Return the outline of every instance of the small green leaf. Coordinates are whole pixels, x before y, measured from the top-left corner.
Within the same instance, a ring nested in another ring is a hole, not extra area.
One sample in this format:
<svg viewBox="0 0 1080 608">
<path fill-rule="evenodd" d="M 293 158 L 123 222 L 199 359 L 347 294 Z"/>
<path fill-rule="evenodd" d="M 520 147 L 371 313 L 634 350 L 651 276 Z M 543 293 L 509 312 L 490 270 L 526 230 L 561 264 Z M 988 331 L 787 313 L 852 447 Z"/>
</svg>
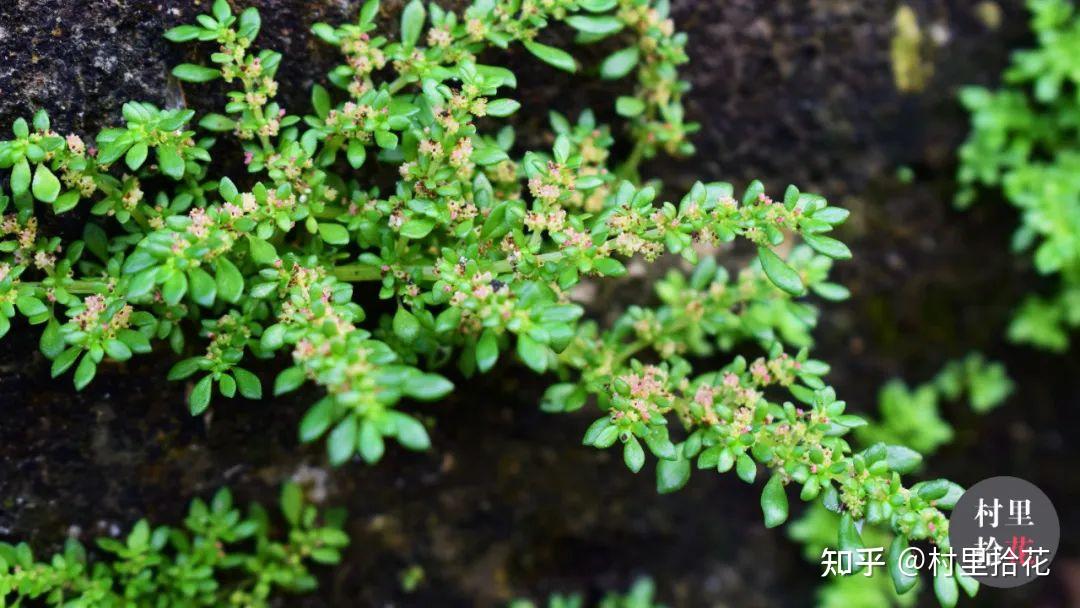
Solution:
<svg viewBox="0 0 1080 608">
<path fill-rule="evenodd" d="M 282 488 L 280 502 L 282 513 L 288 523 L 297 526 L 300 522 L 304 502 L 303 493 L 299 485 L 292 482 L 286 482 Z"/>
<path fill-rule="evenodd" d="M 557 48 L 533 41 L 524 41 L 525 48 L 532 54 L 544 62 L 557 68 L 572 73 L 576 71 L 576 63 L 573 57 L 565 51 Z"/>
<path fill-rule="evenodd" d="M 228 0 L 215 0 L 212 6 L 212 13 L 214 17 L 218 22 L 222 22 L 228 19 L 232 14 L 231 8 L 229 5 Z"/>
<path fill-rule="evenodd" d="M 251 399 L 261 399 L 262 395 L 262 387 L 260 379 L 250 371 L 237 367 L 232 369 L 240 394 L 246 398 Z"/>
<path fill-rule="evenodd" d="M 420 374 L 419 376 L 408 381 L 403 388 L 403 393 L 407 396 L 424 401 L 431 401 L 439 399 L 447 395 L 453 390 L 454 386 L 452 382 L 440 375 L 432 373 L 427 374 Z"/>
<path fill-rule="evenodd" d="M 223 201 L 230 202 L 234 201 L 239 194 L 239 190 L 233 181 L 227 177 L 223 177 L 219 182 L 218 187 L 218 191 Z"/>
<path fill-rule="evenodd" d="M 42 353 L 50 360 L 54 359 L 64 351 L 66 344 L 60 329 L 60 325 L 54 320 L 50 320 L 47 325 L 40 338 L 39 347 Z"/>
<path fill-rule="evenodd" d="M 162 146 L 157 148 L 157 155 L 160 169 L 162 173 L 177 180 L 183 177 L 185 170 L 185 164 L 180 154 L 175 148 L 168 146 Z"/>
<path fill-rule="evenodd" d="M 35 129 L 39 131 L 48 131 L 50 128 L 50 120 L 45 109 L 39 109 L 34 115 L 32 120 Z"/>
<path fill-rule="evenodd" d="M 810 247 L 822 254 L 834 259 L 850 259 L 852 256 L 850 249 L 842 242 L 833 238 L 817 234 L 805 234 L 801 237 Z"/>
<path fill-rule="evenodd" d="M 936 597 L 943 608 L 953 608 L 957 604 L 959 597 L 959 589 L 955 577 L 952 576 L 952 569 L 939 564 L 934 577 L 933 587 Z"/>
<path fill-rule="evenodd" d="M 416 340 L 420 332 L 421 326 L 417 318 L 409 311 L 403 307 L 399 307 L 393 319 L 392 325 L 394 332 L 399 338 L 407 343 L 411 343 Z"/>
<path fill-rule="evenodd" d="M 136 170 L 141 167 L 148 154 L 148 146 L 143 142 L 139 142 L 129 148 L 125 156 L 125 162 L 131 170 Z"/>
<path fill-rule="evenodd" d="M 887 461 L 890 469 L 899 473 L 904 474 L 909 473 L 919 466 L 923 459 L 922 455 L 916 451 L 904 446 L 891 445 L 886 447 Z"/>
<path fill-rule="evenodd" d="M 940 499 L 948 493 L 952 485 L 947 479 L 937 479 L 935 480 L 927 481 L 916 485 L 913 489 L 917 488 L 916 492 L 919 497 L 927 501 Z"/>
<path fill-rule="evenodd" d="M 806 290 L 798 273 L 770 249 L 765 247 L 758 247 L 758 257 L 766 275 L 775 286 L 792 295 L 799 296 L 804 294 Z"/>
<path fill-rule="evenodd" d="M 273 245 L 267 241 L 249 234 L 247 237 L 249 242 L 249 249 L 253 260 L 260 265 L 268 265 L 272 264 L 278 259 L 278 255 Z"/>
<path fill-rule="evenodd" d="M 660 460 L 657 464 L 657 489 L 660 494 L 666 494 L 674 492 L 685 486 L 689 479 L 691 471 L 690 461 L 680 456 L 677 460 Z"/>
<path fill-rule="evenodd" d="M 188 286 L 187 276 L 177 270 L 173 270 L 167 277 L 162 286 L 162 296 L 167 304 L 171 306 L 176 306 L 187 292 Z"/>
<path fill-rule="evenodd" d="M 610 418 L 606 415 L 595 420 L 587 429 L 582 440 L 582 445 L 595 445 L 597 438 L 608 428 L 613 426 Z"/>
<path fill-rule="evenodd" d="M 627 272 L 626 267 L 618 260 L 614 258 L 600 258 L 594 261 L 594 267 L 601 275 L 609 277 L 619 277 L 624 276 Z"/>
<path fill-rule="evenodd" d="M 838 225 L 844 222 L 850 214 L 848 210 L 837 207 L 825 207 L 815 212 L 811 217 L 815 220 L 819 220 L 831 225 Z"/>
<path fill-rule="evenodd" d="M 358 139 L 350 139 L 347 148 L 347 159 L 350 165 L 355 169 L 360 168 L 365 162 L 367 154 L 366 147 L 362 141 Z"/>
<path fill-rule="evenodd" d="M 285 334 L 287 329 L 285 325 L 279 323 L 275 323 L 265 329 L 260 339 L 260 347 L 268 351 L 273 351 L 278 349 L 284 344 Z"/>
<path fill-rule="evenodd" d="M 215 300 L 217 292 L 217 287 L 213 278 L 206 271 L 201 268 L 194 268 L 189 271 L 188 277 L 191 295 L 195 302 L 204 307 L 208 307 L 212 306 Z"/>
<path fill-rule="evenodd" d="M 32 191 L 35 198 L 46 203 L 51 203 L 55 201 L 60 192 L 61 186 L 58 179 L 45 164 L 38 164 L 34 174 L 32 184 Z"/>
<path fill-rule="evenodd" d="M 218 291 L 218 295 L 226 302 L 234 303 L 238 302 L 243 292 L 244 286 L 244 279 L 242 275 L 235 265 L 225 257 L 218 257 L 216 263 L 216 279 Z"/>
<path fill-rule="evenodd" d="M 615 52 L 608 56 L 601 64 L 600 71 L 602 78 L 611 80 L 621 78 L 627 75 L 637 65 L 639 58 L 639 52 L 637 48 L 632 46 Z"/>
<path fill-rule="evenodd" d="M 674 460 L 680 457 L 671 441 L 666 427 L 661 426 L 651 428 L 644 438 L 651 452 L 658 458 L 666 460 Z"/>
<path fill-rule="evenodd" d="M 200 368 L 201 357 L 192 357 L 179 361 L 173 365 L 167 375 L 167 380 L 174 381 L 185 379 L 197 372 Z"/>
<path fill-rule="evenodd" d="M 420 239 L 428 235 L 432 230 L 434 226 L 434 222 L 427 219 L 414 218 L 407 221 L 401 226 L 400 231 L 401 235 L 411 239 Z"/>
<path fill-rule="evenodd" d="M 341 39 L 336 29 L 332 26 L 326 23 L 319 22 L 312 25 L 311 30 L 315 36 L 327 43 L 336 46 L 340 46 L 341 42 Z"/>
<path fill-rule="evenodd" d="M 10 178 L 10 184 L 12 192 L 15 196 L 20 196 L 27 192 L 29 188 L 31 180 L 31 171 L 28 161 L 24 158 L 20 158 L 13 167 Z"/>
<path fill-rule="evenodd" d="M 381 434 L 375 424 L 368 420 L 364 420 L 361 424 L 358 440 L 358 446 L 361 456 L 367 463 L 372 464 L 379 461 L 383 455 L 385 450 L 385 443 Z"/>
<path fill-rule="evenodd" d="M 206 375 L 196 383 L 189 397 L 189 406 L 191 415 L 198 415 L 204 412 L 210 404 L 212 391 L 212 375 Z"/>
<path fill-rule="evenodd" d="M 765 192 L 764 184 L 759 180 L 752 180 L 745 191 L 741 200 L 743 205 L 753 205 L 760 201 Z"/>
<path fill-rule="evenodd" d="M 853 556 L 858 550 L 864 548 L 863 542 L 860 534 L 850 513 L 845 511 L 841 516 L 838 532 L 838 544 L 840 549 L 844 551 L 851 552 Z"/>
<path fill-rule="evenodd" d="M 184 42 L 196 39 L 200 34 L 202 29 L 194 25 L 182 25 L 173 28 L 165 32 L 164 37 L 168 40 L 174 42 Z"/>
<path fill-rule="evenodd" d="M 789 503 L 780 474 L 774 474 L 765 485 L 761 497 L 761 504 L 766 528 L 774 528 L 784 523 L 788 516 Z"/>
<path fill-rule="evenodd" d="M 306 377 L 303 369 L 299 367 L 291 367 L 281 371 L 275 380 L 274 391 L 274 395 L 277 396 L 294 390 L 300 386 L 306 379 Z"/>
<path fill-rule="evenodd" d="M 954 565 L 954 577 L 959 585 L 969 597 L 973 597 L 976 595 L 980 585 L 978 581 L 966 574 L 958 565 Z"/>
<path fill-rule="evenodd" d="M 358 21 L 362 25 L 372 23 L 378 14 L 380 4 L 379 0 L 367 0 L 361 8 Z"/>
<path fill-rule="evenodd" d="M 719 473 L 725 473 L 731 470 L 735 464 L 735 455 L 729 448 L 725 447 L 720 452 L 717 459 L 716 468 Z"/>
<path fill-rule="evenodd" d="M 485 145 L 481 143 L 476 146 L 470 160 L 482 166 L 486 166 L 501 162 L 509 158 L 508 154 L 497 146 Z"/>
<path fill-rule="evenodd" d="M 25 295 L 17 298 L 15 303 L 19 311 L 26 317 L 31 319 L 45 314 L 49 312 L 48 307 L 37 298 L 33 296 Z"/>
<path fill-rule="evenodd" d="M 736 460 L 736 472 L 738 477 L 747 483 L 752 483 L 756 477 L 757 467 L 753 460 L 745 454 L 740 454 Z"/>
<path fill-rule="evenodd" d="M 483 333 L 477 343 L 476 350 L 476 360 L 478 369 L 482 372 L 487 372 L 493 367 L 499 356 L 498 339 L 494 331 L 487 329 Z"/>
<path fill-rule="evenodd" d="M 547 370 L 548 358 L 548 350 L 545 345 L 537 341 L 528 335 L 523 334 L 518 336 L 517 347 L 517 352 L 522 361 L 529 367 L 538 373 L 543 373 Z"/>
<path fill-rule="evenodd" d="M 112 359 L 116 361 L 125 361 L 131 358 L 132 352 L 130 348 L 123 342 L 117 339 L 108 339 L 105 344 L 104 349 L 107 355 Z"/>
<path fill-rule="evenodd" d="M 375 141 L 378 146 L 384 149 L 396 149 L 399 142 L 398 138 L 396 134 L 388 130 L 378 129 L 375 133 Z"/>
<path fill-rule="evenodd" d="M 617 0 L 579 0 L 580 6 L 586 10 L 596 13 L 609 11 L 617 5 Z"/>
<path fill-rule="evenodd" d="M 335 427 L 328 437 L 327 446 L 329 460 L 332 465 L 340 465 L 349 459 L 355 451 L 357 436 L 357 421 L 355 415 L 349 415 Z"/>
<path fill-rule="evenodd" d="M 324 241 L 332 245 L 344 245 L 349 243 L 349 234 L 347 229 L 340 224 L 326 221 L 319 223 L 319 233 Z"/>
<path fill-rule="evenodd" d="M 623 22 L 617 18 L 612 16 L 595 16 L 575 15 L 566 19 L 566 23 L 577 30 L 586 33 L 601 36 L 609 35 L 620 31 L 624 26 Z"/>
<path fill-rule="evenodd" d="M 492 100 L 487 107 L 487 114 L 491 116 L 500 117 L 504 117 L 512 115 L 521 107 L 520 103 L 512 99 L 503 98 Z"/>
<path fill-rule="evenodd" d="M 220 76 L 219 70 L 193 64 L 181 64 L 173 68 L 172 73 L 178 79 L 184 81 L 198 83 L 207 82 L 215 79 Z"/>
<path fill-rule="evenodd" d="M 419 451 L 427 450 L 430 446 L 430 440 L 427 432 L 425 428 L 419 421 L 412 417 L 405 414 L 400 414 L 395 417 L 396 436 L 400 444 L 410 450 Z"/>
<path fill-rule="evenodd" d="M 72 346 L 64 351 L 54 359 L 51 368 L 51 377 L 55 378 L 67 371 L 83 351 L 82 347 L 76 346 Z M 0 320 L 6 321 L 6 318 L 0 316 Z"/>
<path fill-rule="evenodd" d="M 410 49 L 414 47 L 419 39 L 423 29 L 426 13 L 423 3 L 419 0 L 412 0 L 406 7 L 402 13 L 401 32 L 401 41 L 404 47 Z"/>
<path fill-rule="evenodd" d="M 626 466 L 634 473 L 639 472 L 645 461 L 645 453 L 637 438 L 631 435 L 624 445 L 623 455 Z"/>
<path fill-rule="evenodd" d="M 901 568 L 901 559 L 908 546 L 908 542 L 906 538 L 902 536 L 896 536 L 890 545 L 887 557 L 887 564 L 893 584 L 898 595 L 903 595 L 912 589 L 918 581 L 918 575 L 909 571 L 905 573 L 905 568 Z"/>
<path fill-rule="evenodd" d="M 211 113 L 202 117 L 199 122 L 199 126 L 210 131 L 219 132 L 230 132 L 234 130 L 235 126 L 235 120 L 221 114 Z"/>
<path fill-rule="evenodd" d="M 79 364 L 76 369 L 73 380 L 76 390 L 82 390 L 94 377 L 96 373 L 96 364 L 88 353 L 87 355 L 83 356 Z"/>
<path fill-rule="evenodd" d="M 645 111 L 646 107 L 645 102 L 635 97 L 625 96 L 621 96 L 616 99 L 616 112 L 621 116 L 631 118 L 641 115 Z"/>
<path fill-rule="evenodd" d="M 29 127 L 27 121 L 23 118 L 19 117 L 13 122 L 12 129 L 13 132 L 16 137 L 22 139 L 28 137 L 29 133 Z"/>
<path fill-rule="evenodd" d="M 258 10 L 254 7 L 249 7 L 242 12 L 239 17 L 237 30 L 240 36 L 250 41 L 254 39 L 258 33 L 261 26 L 261 17 Z"/>
<path fill-rule="evenodd" d="M 60 195 L 53 204 L 54 213 L 60 214 L 70 210 L 76 206 L 80 199 L 79 191 L 75 190 L 70 190 Z"/>
<path fill-rule="evenodd" d="M 332 417 L 334 412 L 334 401 L 330 398 L 326 398 L 317 403 L 316 405 L 310 408 L 302 419 L 299 428 L 299 437 L 301 442 L 306 443 L 313 441 L 322 435 L 329 427 L 332 421 Z"/>
<path fill-rule="evenodd" d="M 219 392 L 226 398 L 232 398 L 235 396 L 237 385 L 233 376 L 228 373 L 223 373 L 218 379 Z"/>
</svg>

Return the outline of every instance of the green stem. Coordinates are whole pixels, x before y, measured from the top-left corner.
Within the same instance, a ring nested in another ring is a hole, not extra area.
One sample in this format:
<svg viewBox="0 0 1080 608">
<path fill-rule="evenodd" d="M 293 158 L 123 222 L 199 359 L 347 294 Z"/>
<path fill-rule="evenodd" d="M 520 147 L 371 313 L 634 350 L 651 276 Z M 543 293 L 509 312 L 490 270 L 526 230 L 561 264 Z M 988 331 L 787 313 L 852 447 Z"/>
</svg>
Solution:
<svg viewBox="0 0 1080 608">
<path fill-rule="evenodd" d="M 644 139 L 637 139 L 634 148 L 629 156 L 616 170 L 616 175 L 621 178 L 628 180 L 636 184 L 640 183 L 638 168 L 643 159 L 646 146 L 647 145 Z"/>
</svg>

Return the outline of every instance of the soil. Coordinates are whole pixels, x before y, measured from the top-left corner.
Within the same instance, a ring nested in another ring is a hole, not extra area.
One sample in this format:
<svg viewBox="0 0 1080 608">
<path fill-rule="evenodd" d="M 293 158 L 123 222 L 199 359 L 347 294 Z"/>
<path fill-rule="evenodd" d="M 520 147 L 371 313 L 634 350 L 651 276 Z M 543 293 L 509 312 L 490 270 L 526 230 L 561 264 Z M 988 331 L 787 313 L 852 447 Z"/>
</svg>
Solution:
<svg viewBox="0 0 1080 608">
<path fill-rule="evenodd" d="M 320 570 L 323 585 L 315 596 L 282 600 L 282 606 L 497 606 L 514 597 L 580 590 L 593 596 L 647 574 L 657 579 L 661 598 L 671 606 L 811 606 L 819 572 L 781 532 L 761 526 L 757 489 L 728 476 L 698 474 L 676 495 L 657 496 L 651 468 L 633 477 L 614 454 L 579 446 L 592 412 L 549 417 L 536 409 L 545 380 L 512 363 L 465 383 L 444 403 L 414 407 L 432 423 L 433 451 L 419 455 L 392 449 L 379 466 L 326 467 L 320 447 L 299 446 L 294 429 L 316 392 L 259 402 L 217 400 L 209 415 L 195 419 L 186 414 L 184 385 L 163 381 L 171 358 L 166 352 L 103 368 L 88 389 L 75 393 L 67 378 L 52 380 L 36 346 L 37 332 L 18 324 L 3 342 L 0 359 L 0 540 L 28 540 L 44 554 L 70 533 L 84 538 L 117 532 L 144 515 L 161 522 L 178 522 L 189 499 L 229 484 L 239 499 L 272 503 L 282 479 L 302 479 L 314 497 L 348 509 L 352 544 L 341 567 Z M 690 35 L 690 114 L 703 125 L 694 160 L 658 159 L 646 169 L 677 191 L 696 179 L 762 180 L 775 191 L 792 181 L 854 211 L 843 236 L 856 256 L 837 271 L 854 296 L 843 304 L 824 304 L 817 354 L 834 365 L 830 379 L 855 410 L 873 412 L 878 388 L 892 376 L 922 382 L 947 360 L 977 349 L 1005 362 L 1019 389 L 1002 408 L 980 418 L 962 406 L 949 406 L 946 415 L 958 430 L 956 441 L 927 462 L 925 477 L 949 476 L 965 486 L 994 475 L 1018 475 L 1042 487 L 1057 505 L 1064 535 L 1053 577 L 1010 591 L 982 591 L 972 606 L 1080 606 L 1080 482 L 1080 452 L 1069 438 L 1080 422 L 1080 354 L 1052 355 L 1008 344 L 1001 337 L 1011 311 L 1025 292 L 1044 287 L 1027 262 L 1007 250 L 1016 214 L 992 196 L 965 214 L 951 208 L 956 149 L 966 133 L 966 118 L 954 99 L 960 85 L 994 83 L 1011 49 L 1027 42 L 1024 14 L 1017 1 L 1001 3 L 1001 26 L 988 27 L 971 1 L 910 1 L 931 39 L 926 50 L 935 72 L 924 91 L 902 94 L 894 85 L 889 52 L 897 3 L 875 0 L 674 0 L 673 17 Z M 206 107 L 219 93 L 180 89 L 167 76 L 169 66 L 193 56 L 159 38 L 162 31 L 206 9 L 208 3 L 140 0 L 11 0 L 0 6 L 0 125 L 45 106 L 59 129 L 89 134 L 118 117 L 120 104 L 131 98 Z M 311 22 L 354 18 L 356 0 L 262 0 L 262 45 L 285 51 L 281 90 L 288 108 L 305 108 L 309 88 L 335 60 L 307 31 Z M 606 107 L 619 85 L 582 82 L 513 55 L 527 109 Z M 403 590 L 398 575 L 414 565 L 423 569 L 425 579 L 411 594 Z M 643 292 L 627 286 L 613 291 L 603 306 L 617 309 Z M 401 2 L 383 2 L 386 16 L 395 15 Z M 538 112 L 521 119 L 525 129 L 541 120 Z"/>
</svg>

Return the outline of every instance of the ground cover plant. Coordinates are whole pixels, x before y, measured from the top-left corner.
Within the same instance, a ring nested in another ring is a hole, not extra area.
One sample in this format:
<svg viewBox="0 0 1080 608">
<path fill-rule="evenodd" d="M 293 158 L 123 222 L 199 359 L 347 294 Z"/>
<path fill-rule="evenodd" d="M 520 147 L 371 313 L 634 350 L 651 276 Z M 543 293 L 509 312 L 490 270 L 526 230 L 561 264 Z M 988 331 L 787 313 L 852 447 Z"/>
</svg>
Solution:
<svg viewBox="0 0 1080 608">
<path fill-rule="evenodd" d="M 217 0 L 209 14 L 165 34 L 173 42 L 201 44 L 209 61 L 176 66 L 172 74 L 187 87 L 224 85 L 228 101 L 222 112 L 130 102 L 123 107 L 123 124 L 88 138 L 54 132 L 44 110 L 13 124 L 12 139 L 0 142 L 0 167 L 7 172 L 0 246 L 0 335 L 16 317 L 41 327 L 40 345 L 56 376 L 69 377 L 82 390 L 101 366 L 167 347 L 177 355 L 169 379 L 190 382 L 189 411 L 202 416 L 218 396 L 266 397 L 253 360 L 272 360 L 283 367 L 271 385 L 276 396 L 313 382 L 325 391 L 299 424 L 300 442 L 324 441 L 329 463 L 378 462 L 392 443 L 422 451 L 432 443 L 411 401 L 436 401 L 454 389 L 450 377 L 485 373 L 509 357 L 553 381 L 540 406 L 552 413 L 598 408 L 582 441 L 599 449 L 617 448 L 634 474 L 653 456 L 660 493 L 683 488 L 695 468 L 764 481 L 760 504 L 767 527 L 779 526 L 789 518 L 788 486 L 839 515 L 837 544 L 845 550 L 862 546 L 863 523 L 890 530 L 892 584 L 903 594 L 917 583 L 898 569 L 896 555 L 913 540 L 948 548 L 947 512 L 963 490 L 943 478 L 908 485 L 901 479 L 922 461 L 917 451 L 879 441 L 856 451 L 844 436 L 865 425 L 823 380 L 830 367 L 809 354 L 818 308 L 804 296 L 843 301 L 847 290 L 827 278 L 833 261 L 850 258 L 849 248 L 829 234 L 849 213 L 793 186 L 774 198 L 756 181 L 737 191 L 730 183 L 702 182 L 668 202 L 663 184 L 641 178 L 641 164 L 659 154 L 692 154 L 682 102 L 685 36 L 676 30 L 663 0 L 477 0 L 460 14 L 415 0 L 404 6 L 396 38 L 380 34 L 378 0 L 366 2 L 352 24 L 313 24 L 317 37 L 340 50 L 345 61 L 312 90 L 310 107 L 301 116 L 275 102 L 281 54 L 257 47 L 260 14 Z M 633 81 L 631 92 L 614 101 L 621 124 L 610 128 L 589 108 L 572 118 L 551 113 L 550 147 L 523 150 L 508 119 L 523 108 L 513 97 L 519 75 L 487 61 L 488 52 L 512 46 L 553 68 Z M 659 305 L 632 306 L 609 327 L 586 317 L 573 292 L 578 284 L 623 276 L 632 257 L 652 263 L 666 253 L 683 257 L 693 271 L 673 270 L 654 286 Z M 580 45 L 613 39 L 619 46 L 596 66 L 581 65 L 569 51 L 543 42 L 542 30 L 558 22 L 575 30 Z M 971 579 L 941 568 L 932 585 L 943 606 L 978 588 Z M 214 158 L 223 137 L 237 140 L 246 174 L 225 175 Z M 50 215 L 84 214 L 86 227 L 76 236 L 48 232 Z M 363 306 L 388 301 L 393 311 L 368 320 Z M 624 136 L 629 151 L 617 159 L 612 146 Z M 30 567 L 16 549 L 17 570 Z M 754 255 L 733 255 L 729 242 Z"/>
<path fill-rule="evenodd" d="M 337 521 L 324 525 L 316 508 L 304 502 L 302 490 L 296 484 L 286 484 L 282 489 L 280 507 L 288 528 L 282 540 L 274 540 L 272 523 L 266 511 L 256 503 L 249 506 L 246 514 L 234 506 L 229 490 L 219 490 L 208 503 L 196 498 L 191 504 L 183 529 L 152 525 L 145 519 L 138 521 L 124 539 L 98 538 L 97 546 L 106 559 L 89 560 L 87 549 L 77 540 L 69 537 L 62 551 L 47 561 L 36 561 L 29 545 L 0 543 L 0 605 L 22 606 L 25 600 L 40 600 L 44 605 L 74 608 L 141 606 L 195 607 L 200 606 L 268 607 L 273 593 L 280 591 L 296 593 L 313 590 L 318 583 L 309 568 L 312 563 L 336 564 L 348 539 Z"/>
<path fill-rule="evenodd" d="M 584 608 L 594 604 L 597 608 L 666 608 L 663 604 L 658 603 L 654 600 L 655 586 L 651 579 L 643 578 L 634 582 L 630 589 L 624 594 L 616 592 L 607 592 L 598 603 L 588 604 L 581 594 L 552 594 L 545 603 L 538 605 L 548 608 Z M 515 600 L 507 608 L 537 608 L 538 604 L 529 600 Z"/>
<path fill-rule="evenodd" d="M 1070 331 L 1080 324 L 1080 203 L 1078 120 L 1080 108 L 1077 103 L 1080 57 L 1075 51 L 1080 43 L 1080 19 L 1075 4 L 1064 0 L 1028 0 L 1027 6 L 1031 13 L 1031 26 L 1038 46 L 1015 52 L 998 91 L 983 87 L 969 87 L 962 91 L 961 100 L 971 115 L 971 133 L 960 151 L 958 206 L 966 207 L 998 190 L 1020 212 L 1020 224 L 1013 237 L 1013 248 L 1018 251 L 1030 250 L 1036 272 L 1052 277 L 1053 287 L 1040 294 L 1031 294 L 1020 306 L 1007 332 L 1011 340 L 1058 352 L 1068 349 Z"/>
<path fill-rule="evenodd" d="M 1014 389 L 1013 381 L 1006 375 L 1002 364 L 988 361 L 980 354 L 972 353 L 962 359 L 950 361 L 929 381 L 909 388 L 902 379 L 894 379 L 881 388 L 878 401 L 879 418 L 857 429 L 855 435 L 859 445 L 871 445 L 880 442 L 912 448 L 923 460 L 954 439 L 955 427 L 946 420 L 939 406 L 941 402 L 965 400 L 970 408 L 977 413 L 985 413 L 1000 406 Z M 877 570 L 866 576 L 830 577 L 818 588 L 816 605 L 822 608 L 850 608 L 892 606 L 900 608 L 917 605 L 919 586 L 909 593 L 898 593 L 886 571 Z M 834 546 L 840 523 L 839 515 L 816 503 L 788 527 L 789 536 L 803 545 L 804 556 L 811 563 L 819 563 L 823 550 Z M 864 541 L 868 546 L 889 546 L 895 538 L 888 530 L 866 529 Z"/>
</svg>

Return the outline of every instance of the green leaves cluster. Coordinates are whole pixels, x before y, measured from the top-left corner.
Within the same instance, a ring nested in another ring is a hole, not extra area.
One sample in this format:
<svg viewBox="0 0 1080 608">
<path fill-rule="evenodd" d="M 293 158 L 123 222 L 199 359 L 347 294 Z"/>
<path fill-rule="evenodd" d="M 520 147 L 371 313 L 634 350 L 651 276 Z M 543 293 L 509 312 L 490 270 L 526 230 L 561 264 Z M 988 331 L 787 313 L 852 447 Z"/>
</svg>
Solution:
<svg viewBox="0 0 1080 608">
<path fill-rule="evenodd" d="M 589 605 L 598 608 L 664 608 L 663 604 L 658 603 L 654 598 L 656 594 L 655 585 L 650 578 L 641 578 L 634 582 L 630 589 L 626 593 L 610 592 L 606 593 L 598 603 L 588 604 L 580 594 L 552 594 L 543 605 L 547 608 L 584 608 Z M 539 605 L 529 600 L 519 599 L 510 603 L 508 608 L 535 608 Z"/>
<path fill-rule="evenodd" d="M 889 381 L 879 393 L 880 420 L 855 430 L 857 437 L 866 445 L 879 442 L 908 447 L 923 455 L 933 454 L 941 446 L 952 440 L 955 429 L 941 416 L 940 405 L 942 401 L 958 401 L 966 395 L 972 410 L 978 413 L 984 413 L 998 406 L 1012 393 L 1014 386 L 1001 363 L 988 362 L 981 354 L 973 353 L 962 359 L 950 362 L 929 382 L 910 388 L 900 379 Z"/>
<path fill-rule="evenodd" d="M 67 540 L 62 551 L 47 561 L 36 561 L 29 545 L 0 543 L 0 605 L 18 605 L 31 600 L 40 605 L 95 608 L 161 605 L 180 607 L 212 606 L 267 607 L 279 593 L 305 593 L 318 586 L 309 564 L 336 564 L 349 540 L 338 524 L 322 524 L 314 506 L 305 504 L 301 488 L 287 483 L 282 490 L 280 506 L 286 526 L 281 540 L 275 540 L 268 513 L 255 503 L 244 512 L 234 506 L 228 489 L 219 490 L 209 503 L 195 498 L 181 528 L 154 526 L 144 519 L 137 522 L 124 538 L 99 538 L 95 550 L 89 550 L 73 537 Z"/>
<path fill-rule="evenodd" d="M 987 362 L 981 354 L 973 353 L 962 359 L 948 362 L 932 380 L 910 390 L 902 380 L 892 380 L 879 393 L 880 420 L 855 428 L 855 435 L 861 445 L 884 445 L 890 467 L 903 471 L 917 470 L 925 456 L 929 456 L 953 437 L 953 427 L 940 416 L 939 400 L 957 401 L 966 394 L 974 411 L 981 413 L 998 406 L 1012 392 L 1013 386 L 1000 363 Z M 921 588 L 919 578 L 901 571 L 896 565 L 897 558 L 908 545 L 908 539 L 887 529 L 864 526 L 857 536 L 864 547 L 887 547 L 886 559 L 890 569 L 877 569 L 869 576 L 864 572 L 844 577 L 833 577 L 823 583 L 818 592 L 818 605 L 838 608 L 844 606 L 893 606 L 902 608 L 915 605 Z M 817 503 L 806 510 L 802 516 L 789 527 L 789 535 L 804 545 L 804 554 L 811 563 L 820 564 L 823 550 L 856 540 L 850 534 L 846 540 L 840 535 L 841 515 L 829 510 L 824 503 Z M 943 605 L 955 605 L 955 585 L 935 579 L 933 587 Z M 961 572 L 954 580 L 972 596 L 979 585 Z"/>
<path fill-rule="evenodd" d="M 1066 0 L 1028 0 L 1028 7 L 1032 14 L 1031 23 L 1038 44 L 1035 48 L 1014 52 L 1011 65 L 1004 74 L 1005 85 L 996 92 L 979 86 L 963 89 L 960 100 L 971 114 L 971 133 L 960 150 L 958 206 L 966 207 L 984 195 L 984 189 L 999 190 L 1020 212 L 1020 225 L 1012 238 L 1015 251 L 1030 251 L 1037 272 L 1055 277 L 1058 286 L 1050 293 L 1029 296 L 1020 306 L 1007 332 L 1011 340 L 1058 352 L 1068 349 L 1070 330 L 1080 326 L 1080 209 L 1080 146 L 1077 141 L 1080 112 L 1076 90 L 1080 79 L 1080 59 L 1075 50 L 1080 44 L 1080 15 L 1075 4 Z"/>
</svg>

